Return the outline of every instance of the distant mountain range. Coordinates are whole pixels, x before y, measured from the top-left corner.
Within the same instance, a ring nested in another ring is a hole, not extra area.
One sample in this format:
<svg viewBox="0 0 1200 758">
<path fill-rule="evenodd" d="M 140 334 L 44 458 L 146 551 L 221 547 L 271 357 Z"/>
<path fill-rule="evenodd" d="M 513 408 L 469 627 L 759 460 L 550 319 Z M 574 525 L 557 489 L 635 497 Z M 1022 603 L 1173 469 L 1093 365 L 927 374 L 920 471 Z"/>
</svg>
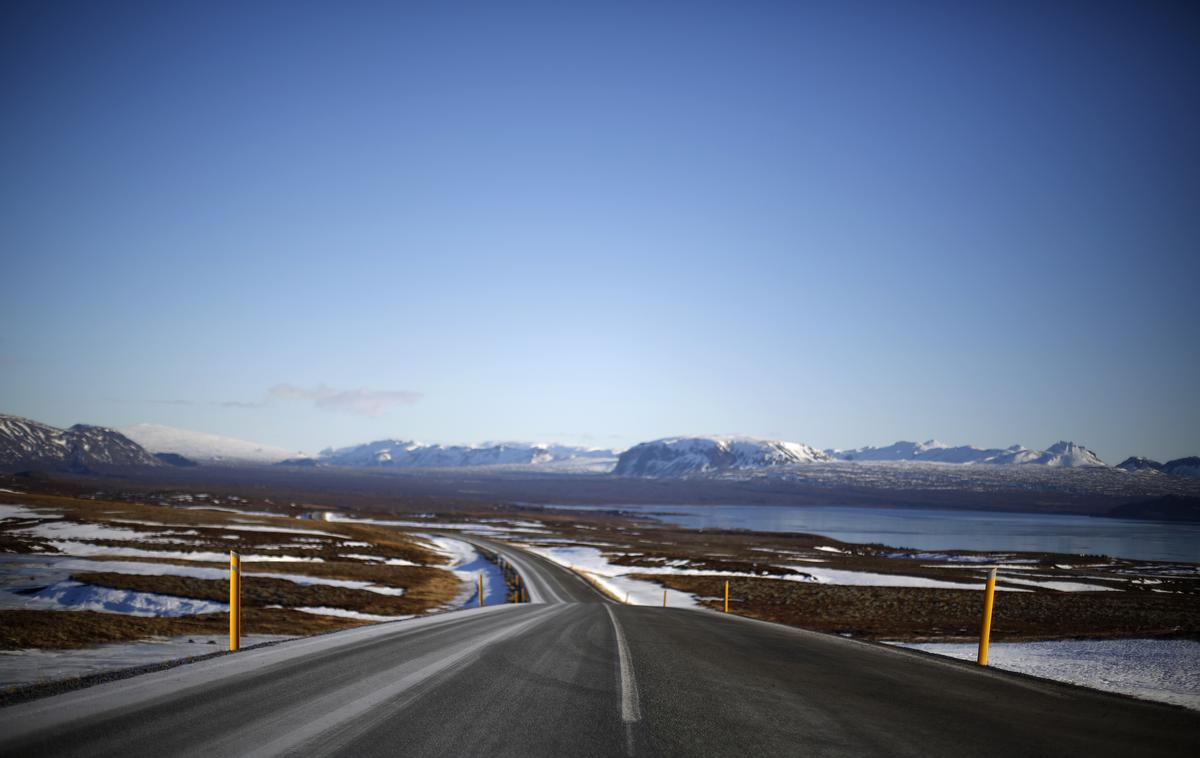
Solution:
<svg viewBox="0 0 1200 758">
<path fill-rule="evenodd" d="M 1182 476 L 1200 476 L 1200 457 L 1192 456 L 1161 463 L 1144 457 L 1130 457 L 1116 466 L 1116 468 L 1132 472 L 1151 472 Z"/>
<path fill-rule="evenodd" d="M 610 459 L 616 456 L 615 451 L 568 446 L 520 443 L 485 443 L 473 446 L 429 444 L 393 439 L 387 439 L 360 445 L 321 451 L 317 462 L 333 466 L 372 467 L 451 468 L 456 467 L 510 465 L 538 465 L 583 459 Z"/>
<path fill-rule="evenodd" d="M 833 458 L 846 461 L 917 461 L 966 464 L 1027 464 L 1057 467 L 1103 467 L 1107 465 L 1096 454 L 1084 447 L 1073 442 L 1060 441 L 1043 451 L 1030 449 L 1017 445 L 1002 449 L 983 449 L 972 446 L 952 446 L 933 440 L 922 443 L 902 441 L 886 447 L 867 447 L 851 450 L 831 450 L 827 451 Z"/>
<path fill-rule="evenodd" d="M 613 474 L 632 476 L 685 476 L 717 471 L 763 469 L 801 464 L 827 462 L 909 462 L 988 465 L 1032 465 L 1061 468 L 1107 468 L 1106 464 L 1090 450 L 1073 442 L 1059 442 L 1045 450 L 1035 450 L 1016 445 L 1006 449 L 983 449 L 970 446 L 950 446 L 933 440 L 923 443 L 902 441 L 886 447 L 820 451 L 806 444 L 739 437 L 687 437 L 666 439 L 638 444 L 620 455 Z"/>
<path fill-rule="evenodd" d="M 80 424 L 64 430 L 24 418 L 0 414 L 0 470 L 48 469 L 84 472 L 131 466 L 258 464 L 368 468 L 442 468 L 501 467 L 559 472 L 611 473 L 619 476 L 668 478 L 738 472 L 756 475 L 783 472 L 807 465 L 871 462 L 956 464 L 960 466 L 1023 466 L 1027 467 L 1118 470 L 1141 475 L 1200 476 L 1200 457 L 1179 458 L 1164 464 L 1135 456 L 1109 468 L 1095 453 L 1074 442 L 1059 442 L 1042 451 L 1016 445 L 1003 449 L 952 446 L 932 440 L 921 443 L 902 441 L 889 446 L 823 451 L 803 443 L 732 436 L 674 437 L 640 443 L 619 454 L 612 450 L 562 445 L 502 442 L 473 445 L 445 445 L 390 439 L 341 448 L 327 448 L 314 457 L 248 441 L 152 424 L 141 424 L 117 430 Z"/>
</svg>

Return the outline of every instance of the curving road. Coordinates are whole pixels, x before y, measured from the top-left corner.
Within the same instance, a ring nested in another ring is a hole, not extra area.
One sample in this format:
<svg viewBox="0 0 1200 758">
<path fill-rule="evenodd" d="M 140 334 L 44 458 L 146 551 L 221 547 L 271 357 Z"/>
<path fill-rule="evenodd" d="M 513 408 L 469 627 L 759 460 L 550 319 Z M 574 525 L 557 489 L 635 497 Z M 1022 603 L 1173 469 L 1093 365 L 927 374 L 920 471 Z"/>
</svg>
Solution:
<svg viewBox="0 0 1200 758">
<path fill-rule="evenodd" d="M 612 604 L 571 573 L 541 558 L 502 544 L 487 542 L 520 570 L 534 603 L 491 607 L 369 627 L 252 650 L 0 709 L 0 755 L 161 756 L 173 755 L 522 756 L 720 755 L 867 756 L 1195 755 L 1200 743 L 1200 714 L 1009 674 L 952 661 L 715 613 Z"/>
</svg>

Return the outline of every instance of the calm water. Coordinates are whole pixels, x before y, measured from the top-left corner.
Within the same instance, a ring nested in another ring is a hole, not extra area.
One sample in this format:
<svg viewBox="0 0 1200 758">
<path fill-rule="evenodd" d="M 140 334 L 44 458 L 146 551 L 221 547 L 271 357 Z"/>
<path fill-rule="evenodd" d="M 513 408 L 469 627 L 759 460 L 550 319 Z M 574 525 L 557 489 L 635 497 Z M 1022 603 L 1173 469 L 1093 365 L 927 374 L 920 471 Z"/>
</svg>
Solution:
<svg viewBox="0 0 1200 758">
<path fill-rule="evenodd" d="M 736 528 L 760 531 L 814 533 L 853 543 L 878 543 L 921 550 L 1028 551 L 1076 554 L 1101 554 L 1139 560 L 1200 562 L 1200 525 L 1122 520 L 1081 516 L 922 509 L 885 509 L 839 506 L 796 507 L 743 505 L 705 506 L 620 506 L 599 508 L 579 507 L 586 510 L 621 510 L 649 515 L 665 522 L 688 528 Z"/>
</svg>

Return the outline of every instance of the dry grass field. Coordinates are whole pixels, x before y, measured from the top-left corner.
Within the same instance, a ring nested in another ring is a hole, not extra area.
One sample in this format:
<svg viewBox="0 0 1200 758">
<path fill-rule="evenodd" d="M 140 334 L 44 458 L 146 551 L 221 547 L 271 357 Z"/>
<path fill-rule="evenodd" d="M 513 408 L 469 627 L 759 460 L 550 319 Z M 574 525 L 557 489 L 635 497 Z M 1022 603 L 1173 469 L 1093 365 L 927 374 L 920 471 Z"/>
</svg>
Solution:
<svg viewBox="0 0 1200 758">
<path fill-rule="evenodd" d="M 912 587 L 822 585 L 763 578 L 730 580 L 730 612 L 815 630 L 879 640 L 926 641 L 972 641 L 978 638 L 983 598 L 979 591 Z M 1125 637 L 1176 637 L 1200 639 L 1200 606 L 1192 596 L 1123 592 L 1002 592 L 996 592 L 992 637 L 997 641 Z M 696 594 L 707 608 L 721 610 L 725 579 L 717 576 L 643 576 L 669 588 Z"/>
<path fill-rule="evenodd" d="M 448 558 L 420 538 L 388 526 L 294 518 L 193 506 L 157 505 L 29 493 L 4 494 L 0 525 L 0 565 L 6 600 L 0 610 L 0 649 L 69 648 L 109 642 L 194 634 L 224 635 L 228 628 L 227 612 L 172 613 L 172 598 L 222 605 L 228 602 L 228 551 L 237 550 L 243 557 L 243 629 L 245 634 L 303 635 L 356 626 L 376 620 L 415 615 L 446 607 L 461 591 L 462 581 L 445 567 Z M 152 615 L 159 605 L 165 609 L 162 615 Z M 62 604 L 55 606 L 45 598 L 54 597 Z"/>
</svg>

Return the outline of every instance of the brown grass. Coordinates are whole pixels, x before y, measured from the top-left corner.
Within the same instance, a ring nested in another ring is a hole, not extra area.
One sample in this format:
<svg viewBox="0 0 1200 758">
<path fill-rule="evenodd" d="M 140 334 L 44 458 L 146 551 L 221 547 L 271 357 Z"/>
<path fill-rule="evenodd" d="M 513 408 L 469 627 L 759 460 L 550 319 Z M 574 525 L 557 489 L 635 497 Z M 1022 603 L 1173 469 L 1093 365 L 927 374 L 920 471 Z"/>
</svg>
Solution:
<svg viewBox="0 0 1200 758">
<path fill-rule="evenodd" d="M 0 532 L 0 553 L 17 554 L 44 553 L 54 553 L 59 552 L 43 540 L 27 535 L 16 535 Z"/>
<path fill-rule="evenodd" d="M 143 617 L 87 611 L 71 612 L 24 610 L 0 610 L 0 649 L 11 650 L 36 648 L 43 649 L 66 649 L 87 647 L 98 644 L 133 641 L 154 637 L 189 635 L 228 637 L 228 613 L 167 618 L 161 617 Z M 307 635 L 360 626 L 367 622 L 338 617 L 322 616 L 284 609 L 249 609 L 242 613 L 243 634 Z"/>
<path fill-rule="evenodd" d="M 431 574 L 426 581 L 415 583 L 426 591 L 398 596 L 386 595 L 366 590 L 346 588 L 318 584 L 304 585 L 278 578 L 244 575 L 242 583 L 242 608 L 260 608 L 273 605 L 288 607 L 330 607 L 377 615 L 405 615 L 422 613 L 436 606 L 430 603 L 431 592 L 424 585 L 437 582 L 445 572 L 438 569 L 423 569 Z M 80 572 L 72 576 L 76 581 L 116 589 L 155 593 L 222 602 L 229 602 L 229 580 L 212 580 L 173 575 L 141 575 L 106 572 Z M 454 591 L 458 589 L 457 579 L 450 575 L 454 582 Z"/>
<path fill-rule="evenodd" d="M 244 584 L 257 573 L 297 574 L 309 577 L 363 581 L 406 589 L 405 597 L 423 602 L 426 609 L 441 607 L 455 598 L 460 590 L 460 582 L 455 575 L 444 569 L 421 566 L 391 566 L 375 564 L 347 562 L 338 563 L 244 562 Z M 90 556 L 88 561 L 132 561 L 140 563 L 175 565 L 215 568 L 227 568 L 225 563 L 174 560 L 166 558 L 135 558 L 116 556 Z"/>
<path fill-rule="evenodd" d="M 387 526 L 251 515 L 112 501 L 79 499 L 58 496 L 23 493 L 16 497 L 20 503 L 34 510 L 45 510 L 47 519 L 60 515 L 68 520 L 104 523 L 153 535 L 173 528 L 188 527 L 200 531 L 189 546 L 138 544 L 141 549 L 171 551 L 187 550 L 227 550 L 232 548 L 249 552 L 255 548 L 292 543 L 299 537 L 316 537 L 312 535 L 231 530 L 229 526 L 250 525 L 274 526 L 283 529 L 303 529 L 325 532 L 329 538 L 295 552 L 335 561 L 339 553 L 358 553 L 388 558 L 398 558 L 426 565 L 438 565 L 445 562 L 445 557 L 429 549 L 405 532 Z M 370 542 L 371 546 L 342 547 L 339 540 Z M 119 519 L 161 523 L 166 526 L 120 523 Z M 97 541 L 97 544 L 128 545 L 124 542 Z M 221 534 L 236 534 L 237 540 L 224 540 Z"/>
<path fill-rule="evenodd" d="M 921 640 L 926 639 L 974 639 L 978 635 L 983 599 L 982 591 L 903 587 L 816 585 L 776 579 L 738 579 L 730 581 L 730 612 L 794 626 L 873 639 Z M 1200 605 L 1186 595 L 1101 592 L 1069 593 L 997 592 L 995 604 L 992 639 L 1011 640 L 1084 637 L 1175 636 L 1200 638 Z M 640 579 L 658 582 L 669 588 L 697 594 L 705 606 L 720 610 L 725 578 L 705 576 L 634 575 Z"/>
</svg>

